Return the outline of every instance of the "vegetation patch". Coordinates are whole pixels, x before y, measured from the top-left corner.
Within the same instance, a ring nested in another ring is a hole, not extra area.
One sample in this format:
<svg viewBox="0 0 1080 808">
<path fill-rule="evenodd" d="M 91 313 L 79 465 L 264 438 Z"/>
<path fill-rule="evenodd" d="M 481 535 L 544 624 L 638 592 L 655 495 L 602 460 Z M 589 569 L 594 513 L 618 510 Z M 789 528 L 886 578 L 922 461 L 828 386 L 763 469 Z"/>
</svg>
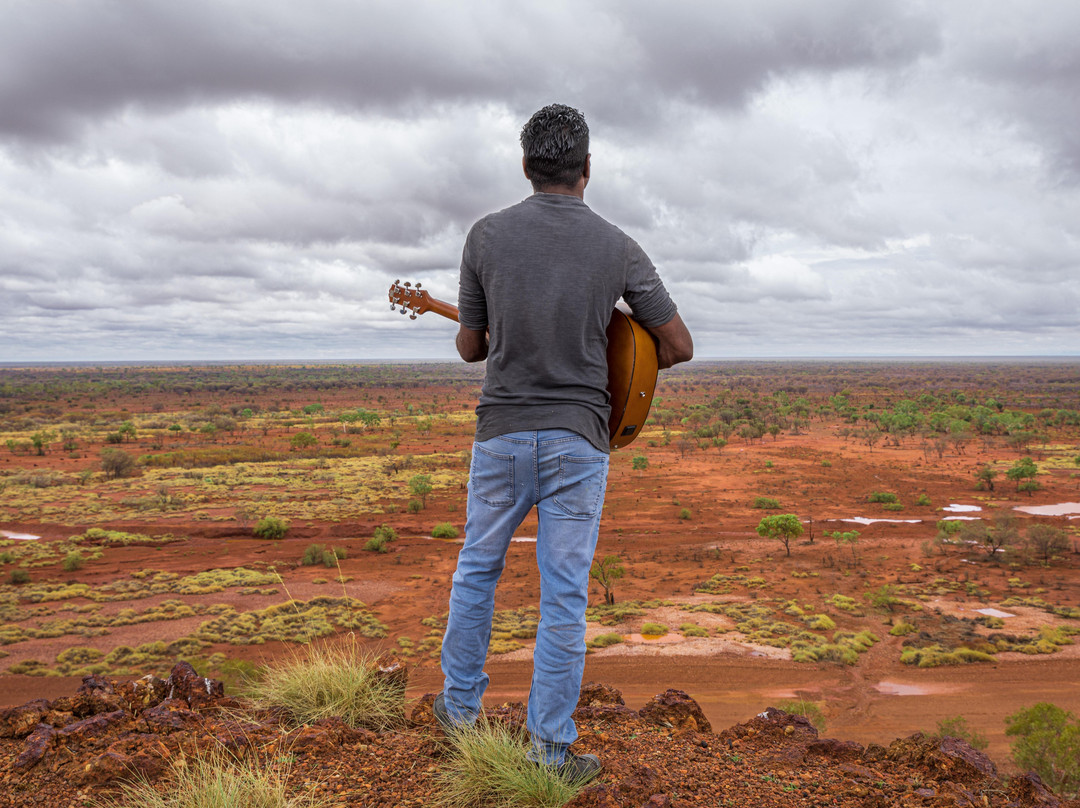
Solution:
<svg viewBox="0 0 1080 808">
<path fill-rule="evenodd" d="M 215 619 L 202 624 L 192 637 L 205 642 L 239 645 L 262 644 L 269 641 L 308 643 L 318 638 L 327 636 L 340 629 L 352 630 L 367 638 L 382 638 L 387 636 L 387 629 L 361 601 L 348 597 L 317 597 L 307 601 L 292 600 L 259 610 L 240 612 L 231 609 Z"/>
</svg>

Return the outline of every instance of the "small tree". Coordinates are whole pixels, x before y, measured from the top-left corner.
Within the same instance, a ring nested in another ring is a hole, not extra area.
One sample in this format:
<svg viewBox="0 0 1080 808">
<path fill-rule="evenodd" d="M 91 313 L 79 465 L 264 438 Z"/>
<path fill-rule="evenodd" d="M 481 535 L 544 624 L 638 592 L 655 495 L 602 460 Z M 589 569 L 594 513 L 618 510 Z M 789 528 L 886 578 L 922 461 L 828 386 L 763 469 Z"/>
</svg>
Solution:
<svg viewBox="0 0 1080 808">
<path fill-rule="evenodd" d="M 1017 483 L 1017 491 L 1020 491 L 1022 483 L 1027 480 L 1033 480 L 1038 472 L 1037 464 L 1028 456 L 1019 460 L 1011 467 L 1006 472 L 1007 478 Z"/>
<path fill-rule="evenodd" d="M 984 488 L 989 491 L 994 491 L 994 480 L 1000 473 L 989 464 L 984 466 L 976 472 L 975 476 L 980 490 Z"/>
<path fill-rule="evenodd" d="M 793 514 L 784 514 L 766 516 L 758 523 L 757 532 L 760 536 L 780 541 L 785 548 L 786 555 L 790 557 L 790 541 L 803 534 L 803 527 L 797 515 Z"/>
<path fill-rule="evenodd" d="M 290 439 L 290 443 L 293 448 L 302 450 L 316 446 L 318 441 L 315 435 L 308 431 L 304 431 L 296 434 Z"/>
<path fill-rule="evenodd" d="M 642 471 L 647 469 L 649 464 L 647 457 L 639 454 L 634 456 L 632 459 L 632 469 Z"/>
<path fill-rule="evenodd" d="M 1015 543 L 1019 535 L 1015 517 L 1007 513 L 1001 513 L 996 515 L 992 524 L 988 524 L 984 522 L 967 522 L 960 528 L 958 536 L 961 541 L 978 543 L 982 545 L 988 556 L 996 557 L 997 553 L 1006 547 Z"/>
<path fill-rule="evenodd" d="M 39 430 L 30 436 L 31 443 L 36 451 L 38 456 L 44 456 L 46 448 L 56 437 L 55 433 L 47 430 Z"/>
<path fill-rule="evenodd" d="M 423 507 L 426 507 L 426 498 L 433 490 L 431 475 L 423 474 L 419 474 L 412 477 L 408 482 L 410 490 L 414 495 L 420 498 Z"/>
<path fill-rule="evenodd" d="M 858 531 L 853 530 L 844 532 L 836 531 L 829 534 L 839 545 L 845 544 L 849 546 L 851 550 L 853 558 L 853 562 L 857 567 L 858 563 L 855 547 L 858 542 L 860 535 Z"/>
<path fill-rule="evenodd" d="M 289 521 L 272 516 L 268 516 L 259 520 L 253 529 L 253 534 L 259 538 L 273 540 L 279 540 L 284 537 L 289 527 Z"/>
<path fill-rule="evenodd" d="M 1068 536 L 1064 530 L 1045 524 L 1034 524 L 1027 530 L 1026 542 L 1034 555 L 1042 560 L 1044 564 L 1048 565 L 1054 556 L 1068 550 L 1069 544 Z"/>
<path fill-rule="evenodd" d="M 1080 789 L 1080 725 L 1072 713 L 1049 703 L 1041 702 L 1017 712 L 1006 719 L 1006 734 L 1016 738 L 1011 748 L 1014 760 L 1022 771 L 1034 770 L 1048 787 L 1060 794 L 1066 796 L 1075 795 Z"/>
<path fill-rule="evenodd" d="M 108 479 L 124 478 L 132 475 L 135 469 L 135 459 L 122 450 L 108 448 L 101 451 L 101 466 Z"/>
<path fill-rule="evenodd" d="M 612 606 L 615 602 L 613 591 L 614 583 L 625 575 L 625 570 L 620 557 L 613 555 L 607 555 L 598 561 L 594 561 L 590 570 L 590 577 L 597 581 L 604 590 L 605 604 Z"/>
</svg>

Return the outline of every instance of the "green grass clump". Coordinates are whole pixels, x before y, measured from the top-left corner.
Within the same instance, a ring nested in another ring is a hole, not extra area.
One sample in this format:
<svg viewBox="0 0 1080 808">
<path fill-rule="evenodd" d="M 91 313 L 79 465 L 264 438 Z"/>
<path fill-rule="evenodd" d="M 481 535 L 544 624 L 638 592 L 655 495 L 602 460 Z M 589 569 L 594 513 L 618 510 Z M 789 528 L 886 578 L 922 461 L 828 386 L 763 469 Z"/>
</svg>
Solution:
<svg viewBox="0 0 1080 808">
<path fill-rule="evenodd" d="M 816 702 L 809 701 L 804 699 L 782 701 L 776 705 L 778 709 L 793 715 L 801 715 L 807 718 L 814 727 L 820 732 L 824 732 L 826 727 L 826 723 L 823 712 Z"/>
<path fill-rule="evenodd" d="M 268 666 L 262 676 L 250 685 L 249 695 L 255 703 L 264 707 L 281 709 L 298 725 L 309 724 L 324 718 L 339 717 L 350 726 L 381 730 L 402 725 L 404 721 L 404 681 L 380 673 L 376 657 L 360 646 L 355 638 L 350 637 L 344 642 L 309 646 Z"/>
<path fill-rule="evenodd" d="M 868 497 L 868 502 L 873 503 L 893 504 L 899 502 L 899 497 L 895 493 L 887 492 L 872 492 Z"/>
<path fill-rule="evenodd" d="M 707 637 L 710 635 L 708 629 L 693 623 L 684 623 L 680 625 L 679 630 L 682 635 L 686 637 Z"/>
<path fill-rule="evenodd" d="M 914 632 L 917 630 L 915 625 L 904 621 L 894 624 L 888 633 L 892 636 L 905 636 Z"/>
<path fill-rule="evenodd" d="M 826 631 L 833 630 L 836 624 L 828 615 L 822 614 L 805 615 L 802 619 L 806 626 L 810 629 L 818 631 Z"/>
<path fill-rule="evenodd" d="M 641 628 L 641 634 L 644 636 L 663 636 L 667 634 L 669 630 L 665 625 L 653 622 L 645 622 Z"/>
<path fill-rule="evenodd" d="M 907 647 L 901 654 L 900 663 L 912 665 L 923 668 L 967 664 L 982 662 L 993 662 L 994 658 L 992 654 L 968 648 L 962 648 L 947 650 L 940 645 L 935 644 L 921 648 Z"/>
<path fill-rule="evenodd" d="M 494 808 L 514 808 L 521 805 L 530 808 L 556 808 L 570 801 L 583 787 L 584 783 L 569 783 L 561 779 L 552 768 L 536 765 L 527 759 L 528 745 L 523 735 L 501 724 L 480 719 L 475 726 L 455 733 L 452 750 L 446 764 L 436 776 L 439 804 L 452 808 L 474 808 L 479 805 Z"/>
<path fill-rule="evenodd" d="M 432 537 L 442 539 L 455 539 L 459 536 L 457 529 L 449 523 L 443 523 L 436 524 L 432 531 Z"/>
<path fill-rule="evenodd" d="M 859 614 L 858 609 L 857 601 L 853 598 L 840 594 L 834 594 L 825 600 L 836 609 L 854 614 Z"/>
<path fill-rule="evenodd" d="M 757 496 L 753 501 L 752 507 L 759 509 L 767 509 L 772 510 L 781 508 L 779 501 L 774 498 L 762 496 Z"/>
<path fill-rule="evenodd" d="M 590 622 L 598 622 L 603 625 L 615 625 L 622 622 L 630 617 L 644 615 L 647 609 L 653 609 L 669 605 L 669 601 L 654 600 L 650 601 L 630 601 L 609 605 L 605 604 L 589 607 L 586 611 L 586 620 Z"/>
<path fill-rule="evenodd" d="M 81 554 L 77 551 L 71 551 L 65 555 L 62 564 L 62 569 L 66 572 L 73 572 L 82 568 L 85 562 Z"/>
<path fill-rule="evenodd" d="M 162 791 L 146 780 L 120 783 L 119 799 L 104 797 L 102 802 L 94 803 L 102 808 L 119 808 L 136 804 L 142 808 L 237 808 L 244 806 L 263 808 L 325 808 L 331 804 L 310 791 L 295 795 L 287 785 L 288 770 L 273 769 L 256 761 L 242 762 L 222 752 L 216 752 L 177 769 L 175 779 Z"/>
<path fill-rule="evenodd" d="M 259 520 L 253 529 L 253 533 L 256 537 L 269 540 L 280 540 L 285 536 L 289 528 L 289 521 L 272 516 L 266 516 Z"/>
<path fill-rule="evenodd" d="M 586 642 L 587 648 L 593 649 L 600 648 L 604 648 L 624 642 L 622 635 L 615 633 L 603 633 Z"/>
<path fill-rule="evenodd" d="M 494 612 L 492 622 L 492 637 L 499 639 L 528 639 L 535 638 L 540 618 L 538 607 L 532 606 L 518 609 L 500 610 Z"/>
</svg>

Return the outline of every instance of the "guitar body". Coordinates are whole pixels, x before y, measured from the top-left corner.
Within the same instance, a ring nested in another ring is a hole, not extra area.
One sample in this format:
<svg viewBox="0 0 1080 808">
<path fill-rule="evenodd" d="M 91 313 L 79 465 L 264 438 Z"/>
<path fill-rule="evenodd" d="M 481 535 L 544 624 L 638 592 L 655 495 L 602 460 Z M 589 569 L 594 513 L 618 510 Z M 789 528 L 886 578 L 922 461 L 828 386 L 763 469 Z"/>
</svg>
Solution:
<svg viewBox="0 0 1080 808">
<path fill-rule="evenodd" d="M 614 309 L 607 330 L 608 391 L 611 409 L 609 421 L 609 446 L 613 450 L 627 446 L 638 436 L 648 416 L 657 379 L 658 363 L 655 340 L 648 331 L 622 310 Z M 458 311 L 455 306 L 432 297 L 417 284 L 395 282 L 388 291 L 391 307 L 415 319 L 417 315 L 432 311 L 454 321 L 458 320 Z"/>
<path fill-rule="evenodd" d="M 625 447 L 637 437 L 647 419 L 654 393 L 658 370 L 656 343 L 650 333 L 630 316 L 615 308 L 607 330 L 608 391 L 610 396 L 609 443 L 611 450 Z"/>
</svg>

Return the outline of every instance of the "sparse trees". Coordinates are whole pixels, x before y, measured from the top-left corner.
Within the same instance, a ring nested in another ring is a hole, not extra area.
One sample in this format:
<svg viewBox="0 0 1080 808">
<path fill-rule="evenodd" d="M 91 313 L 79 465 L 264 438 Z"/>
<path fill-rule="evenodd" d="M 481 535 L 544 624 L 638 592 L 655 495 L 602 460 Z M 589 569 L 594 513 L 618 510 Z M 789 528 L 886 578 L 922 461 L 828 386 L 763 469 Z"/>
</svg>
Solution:
<svg viewBox="0 0 1080 808">
<path fill-rule="evenodd" d="M 132 475 L 135 469 L 135 459 L 122 450 L 108 448 L 101 451 L 101 466 L 106 475 L 107 479 L 114 479 L 127 477 Z"/>
<path fill-rule="evenodd" d="M 989 491 L 994 491 L 994 479 L 998 476 L 999 472 L 992 467 L 991 465 L 987 464 L 977 471 L 975 475 L 980 490 L 984 488 Z"/>
<path fill-rule="evenodd" d="M 1015 543 L 1019 535 L 1016 518 L 1008 513 L 998 513 L 991 524 L 981 521 L 964 523 L 959 531 L 958 536 L 961 541 L 982 545 L 988 556 L 993 557 L 1006 547 Z"/>
<path fill-rule="evenodd" d="M 1015 462 L 1006 472 L 1007 478 L 1017 483 L 1017 491 L 1024 490 L 1028 490 L 1030 495 L 1031 490 L 1036 490 L 1037 486 L 1024 486 L 1024 483 L 1033 482 L 1038 472 L 1037 466 L 1031 457 L 1025 457 Z"/>
<path fill-rule="evenodd" d="M 1048 565 L 1053 557 L 1059 553 L 1065 552 L 1069 547 L 1068 536 L 1064 530 L 1050 525 L 1042 524 L 1035 524 L 1028 529 L 1026 535 L 1026 543 L 1034 555 L 1042 560 L 1044 564 Z"/>
<path fill-rule="evenodd" d="M 426 499 L 433 489 L 431 475 L 423 474 L 419 474 L 412 477 L 408 482 L 410 490 L 415 496 L 419 497 L 423 507 L 426 507 Z"/>
<path fill-rule="evenodd" d="M 38 456 L 44 456 L 46 448 L 56 437 L 55 433 L 48 430 L 39 430 L 30 436 L 31 443 L 36 451 Z"/>
<path fill-rule="evenodd" d="M 790 557 L 790 541 L 803 534 L 803 527 L 797 515 L 793 514 L 778 514 L 764 517 L 757 527 L 757 532 L 760 536 L 780 541 L 785 548 L 786 555 Z"/>
<path fill-rule="evenodd" d="M 1021 770 L 1034 770 L 1048 787 L 1059 794 L 1066 796 L 1075 795 L 1080 789 L 1080 723 L 1072 713 L 1047 702 L 1041 702 L 1017 712 L 1006 719 L 1006 734 L 1016 738 L 1011 747 L 1014 760 Z"/>
<path fill-rule="evenodd" d="M 613 590 L 614 583 L 625 575 L 625 569 L 619 556 L 613 555 L 607 555 L 598 561 L 594 561 L 590 570 L 590 577 L 597 581 L 604 590 L 605 604 L 612 606 L 615 602 Z"/>
</svg>

